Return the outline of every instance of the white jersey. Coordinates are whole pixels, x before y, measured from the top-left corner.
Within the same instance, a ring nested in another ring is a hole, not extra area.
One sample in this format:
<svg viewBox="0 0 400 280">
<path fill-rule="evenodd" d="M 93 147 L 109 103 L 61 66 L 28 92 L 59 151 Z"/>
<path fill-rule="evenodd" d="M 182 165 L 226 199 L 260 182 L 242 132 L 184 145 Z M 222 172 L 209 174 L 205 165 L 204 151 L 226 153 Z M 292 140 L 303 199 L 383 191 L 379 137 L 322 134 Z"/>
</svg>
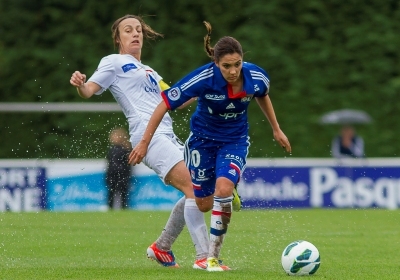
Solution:
<svg viewBox="0 0 400 280">
<path fill-rule="evenodd" d="M 163 78 L 149 66 L 143 64 L 131 55 L 127 54 L 113 54 L 103 58 L 100 62 L 98 68 L 88 81 L 98 84 L 102 89 L 96 93 L 98 95 L 109 89 L 115 99 L 121 107 L 128 121 L 132 144 L 134 145 L 140 140 L 155 109 L 162 100 L 159 82 Z M 173 134 L 172 120 L 168 113 L 166 113 L 155 133 L 162 133 Z"/>
</svg>

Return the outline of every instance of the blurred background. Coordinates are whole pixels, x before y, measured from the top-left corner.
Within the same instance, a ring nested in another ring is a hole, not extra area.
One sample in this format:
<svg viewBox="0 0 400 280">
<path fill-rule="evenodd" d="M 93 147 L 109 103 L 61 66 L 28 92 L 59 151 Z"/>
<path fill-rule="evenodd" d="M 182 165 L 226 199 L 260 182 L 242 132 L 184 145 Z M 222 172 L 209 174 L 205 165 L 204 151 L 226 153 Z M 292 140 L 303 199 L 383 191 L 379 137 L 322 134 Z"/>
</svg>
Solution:
<svg viewBox="0 0 400 280">
<path fill-rule="evenodd" d="M 400 153 L 400 145 L 397 145 L 400 128 L 398 113 L 400 109 L 399 95 L 400 89 L 399 56 L 400 2 L 395 0 L 380 1 L 350 0 L 310 0 L 306 1 L 286 0 L 210 1 L 162 0 L 158 1 L 126 0 L 101 1 L 93 0 L 0 0 L 0 102 L 86 102 L 115 102 L 109 92 L 89 100 L 82 100 L 68 81 L 76 69 L 90 76 L 95 70 L 101 58 L 116 51 L 113 46 L 110 29 L 114 20 L 126 14 L 142 15 L 148 24 L 165 36 L 162 40 L 145 42 L 142 55 L 142 62 L 151 66 L 171 85 L 191 70 L 209 61 L 203 49 L 203 38 L 206 33 L 203 20 L 209 21 L 213 27 L 211 44 L 215 44 L 219 37 L 227 35 L 235 37 L 241 42 L 245 52 L 245 60 L 262 66 L 270 74 L 271 86 L 270 95 L 281 127 L 291 142 L 294 153 L 289 157 L 331 157 L 331 140 L 338 132 L 341 126 L 321 124 L 320 119 L 326 112 L 346 108 L 367 112 L 373 121 L 368 124 L 356 125 L 357 132 L 365 140 L 365 154 L 369 157 L 397 157 Z M 23 158 L 104 158 L 108 144 L 108 133 L 114 126 L 127 126 L 123 113 L 20 113 L 0 112 L 0 133 L 1 137 L 0 158 L 8 159 Z M 254 101 L 254 110 L 250 110 L 250 133 L 252 142 L 249 157 L 271 158 L 289 156 L 274 143 L 271 128 Z M 172 113 L 175 123 L 175 131 L 182 140 L 187 138 L 189 130 L 188 122 L 192 109 Z"/>
</svg>

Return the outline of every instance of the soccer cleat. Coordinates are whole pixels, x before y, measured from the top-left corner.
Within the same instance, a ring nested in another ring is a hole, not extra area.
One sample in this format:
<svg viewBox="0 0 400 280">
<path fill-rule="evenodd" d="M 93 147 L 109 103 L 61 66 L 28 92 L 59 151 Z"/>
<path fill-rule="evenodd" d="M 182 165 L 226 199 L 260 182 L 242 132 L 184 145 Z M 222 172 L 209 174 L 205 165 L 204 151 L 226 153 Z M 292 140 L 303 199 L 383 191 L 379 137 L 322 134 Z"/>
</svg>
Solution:
<svg viewBox="0 0 400 280">
<path fill-rule="evenodd" d="M 205 270 L 207 267 L 207 258 L 202 258 L 204 259 L 199 259 L 194 262 L 193 268 L 196 269 L 200 269 Z"/>
<path fill-rule="evenodd" d="M 175 261 L 175 257 L 172 251 L 171 250 L 167 251 L 161 250 L 157 248 L 156 243 L 155 241 L 151 246 L 148 247 L 147 252 L 147 256 L 149 259 L 157 261 L 160 264 L 165 267 L 179 267 L 179 266 Z"/>
<path fill-rule="evenodd" d="M 200 259 L 196 260 L 193 266 L 194 269 L 198 269 L 205 270 L 207 269 L 207 258 L 202 258 L 204 259 Z M 224 270 L 232 270 L 227 266 L 222 264 L 222 260 L 218 260 L 220 267 Z"/>
<path fill-rule="evenodd" d="M 241 210 L 242 204 L 241 198 L 238 193 L 237 191 L 237 187 L 238 185 L 236 184 L 234 189 L 233 191 L 233 195 L 232 206 L 233 210 L 237 212 Z"/>
<path fill-rule="evenodd" d="M 217 259 L 217 258 L 210 257 L 206 259 L 207 265 L 206 270 L 212 272 L 218 271 L 222 271 L 231 270 L 228 266 L 222 264 L 222 261 Z"/>
</svg>

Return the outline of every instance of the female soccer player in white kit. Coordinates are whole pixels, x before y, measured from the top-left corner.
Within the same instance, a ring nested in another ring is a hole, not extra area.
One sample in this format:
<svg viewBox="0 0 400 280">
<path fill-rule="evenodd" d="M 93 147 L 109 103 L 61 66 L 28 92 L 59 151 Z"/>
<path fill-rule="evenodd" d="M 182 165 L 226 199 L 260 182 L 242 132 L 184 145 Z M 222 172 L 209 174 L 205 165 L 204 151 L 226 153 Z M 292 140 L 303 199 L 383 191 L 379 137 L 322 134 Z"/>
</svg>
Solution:
<svg viewBox="0 0 400 280">
<path fill-rule="evenodd" d="M 101 60 L 97 69 L 86 83 L 86 75 L 78 71 L 74 72 L 70 80 L 71 85 L 76 87 L 79 95 L 83 98 L 89 98 L 94 95 L 98 95 L 108 89 L 119 104 L 129 123 L 130 141 L 134 147 L 141 139 L 150 118 L 155 108 L 162 100 L 160 92 L 169 87 L 162 80 L 161 76 L 151 68 L 140 61 L 143 39 L 154 39 L 162 35 L 158 33 L 145 23 L 141 17 L 133 15 L 127 15 L 116 20 L 111 29 L 115 46 L 119 48 L 119 54 L 112 54 L 105 57 Z M 189 172 L 185 165 L 183 158 L 183 148 L 173 131 L 171 117 L 166 113 L 151 142 L 146 156 L 143 160 L 144 164 L 155 171 L 165 184 L 173 186 L 184 193 L 184 197 L 177 202 L 172 211 L 166 226 L 157 240 L 147 250 L 148 257 L 167 267 L 179 267 L 170 248 L 186 223 L 196 250 L 196 259 L 192 268 L 206 269 L 206 259 L 208 251 L 208 235 L 203 213 L 198 208 L 195 201 Z"/>
</svg>

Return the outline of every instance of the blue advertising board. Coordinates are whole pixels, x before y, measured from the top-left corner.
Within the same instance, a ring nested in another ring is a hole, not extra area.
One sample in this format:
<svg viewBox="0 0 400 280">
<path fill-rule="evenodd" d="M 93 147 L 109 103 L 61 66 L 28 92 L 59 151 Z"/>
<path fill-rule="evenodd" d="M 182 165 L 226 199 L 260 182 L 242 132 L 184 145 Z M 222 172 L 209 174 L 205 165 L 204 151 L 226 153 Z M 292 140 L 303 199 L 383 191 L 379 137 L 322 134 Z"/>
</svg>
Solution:
<svg viewBox="0 0 400 280">
<path fill-rule="evenodd" d="M 48 196 L 47 209 L 54 211 L 104 211 L 108 210 L 107 201 L 107 190 L 104 178 L 104 173 L 95 173 L 76 176 L 61 177 L 48 180 L 47 187 Z M 146 175 L 142 176 L 139 175 L 132 177 L 132 186 L 129 197 L 129 208 L 140 210 L 170 210 L 182 196 L 181 192 L 170 186 L 165 186 L 159 178 L 155 175 Z"/>
<path fill-rule="evenodd" d="M 171 186 L 166 186 L 157 175 L 140 175 L 136 174 L 133 179 L 132 190 L 130 194 L 130 208 L 140 210 L 168 210 L 172 209 L 175 204 L 183 195 L 180 191 Z"/>
<path fill-rule="evenodd" d="M 352 208 L 364 208 L 375 207 L 393 209 L 399 208 L 400 202 L 400 167 L 380 166 L 370 166 L 366 167 L 350 166 L 345 167 L 327 166 L 323 167 L 308 166 L 304 167 L 248 167 L 245 171 L 238 189 L 244 202 L 244 208 L 280 208 L 325 207 Z"/>
<path fill-rule="evenodd" d="M 22 212 L 20 211 L 33 212 L 40 211 L 46 207 L 46 174 L 44 168 L 34 167 L 17 167 L 1 168 L 0 166 L 0 212 L 10 211 L 15 212 Z"/>
<path fill-rule="evenodd" d="M 250 159 L 240 181 L 238 189 L 243 201 L 243 209 L 294 208 L 377 208 L 398 209 L 400 205 L 400 159 L 390 159 L 386 158 L 344 162 L 328 159 L 301 159 L 279 160 Z M 107 190 L 104 179 L 106 167 L 106 161 L 102 159 L 90 160 L 60 160 L 0 160 L 0 212 L 9 211 L 38 211 L 42 209 L 53 211 L 107 211 Z M 134 167 L 128 208 L 136 210 L 170 210 L 183 194 L 170 186 L 166 186 L 152 170 L 141 164 Z"/>
<path fill-rule="evenodd" d="M 108 211 L 107 196 L 107 188 L 105 184 L 105 172 L 106 162 L 103 160 L 68 160 L 70 161 L 62 160 L 46 164 L 48 170 L 47 187 L 47 209 L 53 211 Z M 156 174 L 151 170 L 142 165 L 135 167 L 131 181 L 131 189 L 129 197 L 128 205 L 130 209 L 141 210 L 170 210 L 181 196 L 181 192 L 170 186 L 166 186 Z"/>
<path fill-rule="evenodd" d="M 102 173 L 95 173 L 80 175 L 60 177 L 49 179 L 47 184 L 48 196 L 47 209 L 54 211 L 107 211 L 107 190 L 104 181 L 104 172 Z"/>
</svg>

